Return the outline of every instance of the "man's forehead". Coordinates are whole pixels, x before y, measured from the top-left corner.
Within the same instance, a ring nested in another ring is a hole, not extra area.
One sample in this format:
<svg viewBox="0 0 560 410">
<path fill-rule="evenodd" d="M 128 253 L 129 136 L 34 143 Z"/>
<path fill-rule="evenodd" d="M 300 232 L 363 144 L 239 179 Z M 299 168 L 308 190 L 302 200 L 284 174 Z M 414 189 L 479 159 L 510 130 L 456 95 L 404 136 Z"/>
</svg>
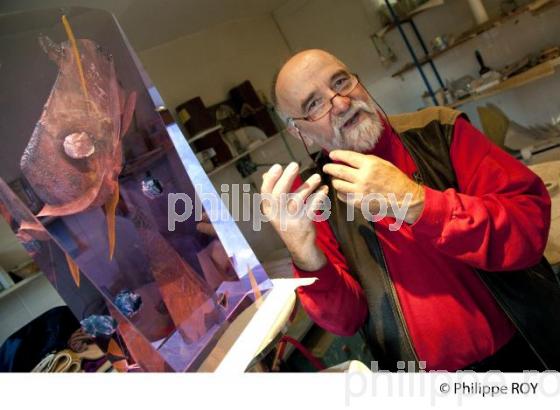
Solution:
<svg viewBox="0 0 560 410">
<path fill-rule="evenodd" d="M 312 50 L 295 55 L 283 66 L 278 76 L 276 87 L 276 92 L 279 104 L 283 108 L 289 110 L 293 110 L 312 92 L 328 83 L 332 75 L 342 70 L 347 71 L 346 67 L 342 62 L 332 55 L 321 50 Z"/>
</svg>

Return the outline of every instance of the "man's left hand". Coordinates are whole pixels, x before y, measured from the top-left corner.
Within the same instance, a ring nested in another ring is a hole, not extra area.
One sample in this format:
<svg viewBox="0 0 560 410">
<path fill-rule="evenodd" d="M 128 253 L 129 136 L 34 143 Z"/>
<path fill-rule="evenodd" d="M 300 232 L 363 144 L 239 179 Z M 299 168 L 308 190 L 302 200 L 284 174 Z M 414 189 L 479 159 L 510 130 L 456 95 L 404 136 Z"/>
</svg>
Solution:
<svg viewBox="0 0 560 410">
<path fill-rule="evenodd" d="M 415 222 L 422 212 L 424 204 L 424 188 L 412 180 L 393 164 L 374 155 L 368 155 L 346 150 L 333 150 L 329 155 L 332 160 L 340 163 L 331 163 L 324 166 L 323 171 L 333 177 L 332 184 L 337 193 L 339 199 L 355 207 L 360 208 L 363 198 L 370 194 L 380 194 L 389 203 L 389 194 L 393 194 L 400 207 L 408 193 L 412 196 L 404 221 L 410 224 Z M 379 213 L 379 201 L 369 201 L 369 211 L 373 214 Z M 393 207 L 387 206 L 387 216 L 396 216 L 392 213 Z"/>
</svg>

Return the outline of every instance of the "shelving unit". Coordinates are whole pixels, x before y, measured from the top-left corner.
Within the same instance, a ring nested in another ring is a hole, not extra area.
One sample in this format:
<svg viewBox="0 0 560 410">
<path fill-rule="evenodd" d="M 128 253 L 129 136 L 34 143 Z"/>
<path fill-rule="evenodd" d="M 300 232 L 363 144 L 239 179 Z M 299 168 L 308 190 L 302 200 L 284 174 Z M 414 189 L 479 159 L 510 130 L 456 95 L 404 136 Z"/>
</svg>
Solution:
<svg viewBox="0 0 560 410">
<path fill-rule="evenodd" d="M 42 275 L 42 273 L 40 272 L 35 274 L 24 279 L 12 286 L 7 289 L 0 291 L 0 299 L 25 286 L 33 281 Z"/>
<path fill-rule="evenodd" d="M 537 13 L 560 4 L 560 0 L 550 0 L 546 1 L 540 0 L 536 0 L 528 4 L 517 9 L 506 15 L 493 18 L 481 25 L 475 27 L 459 35 L 457 39 L 449 46 L 443 50 L 430 53 L 418 60 L 419 65 L 424 65 L 453 49 L 466 42 L 477 37 L 482 34 L 496 27 L 525 13 Z M 397 77 L 415 68 L 416 64 L 412 63 L 408 63 L 392 74 L 392 77 Z"/>
<path fill-rule="evenodd" d="M 474 101 L 489 97 L 493 95 L 523 86 L 524 85 L 543 78 L 553 75 L 556 71 L 556 67 L 560 66 L 560 57 L 547 61 L 531 68 L 519 74 L 513 76 L 507 79 L 479 94 L 471 96 L 462 100 L 459 100 L 446 106 L 454 108 L 468 103 Z"/>
<path fill-rule="evenodd" d="M 430 0 L 418 7 L 413 10 L 400 20 L 400 23 L 407 22 L 415 16 L 425 11 L 435 7 L 440 6 L 444 4 L 444 0 Z M 385 26 L 374 34 L 376 36 L 381 38 L 382 37 L 392 30 L 397 27 L 394 21 L 393 22 Z"/>
<path fill-rule="evenodd" d="M 389 0 L 385 0 L 385 4 L 393 20 L 392 26 L 397 28 L 413 61 L 413 65 L 418 71 L 430 97 L 435 105 L 438 105 L 435 95 L 435 93 L 424 71 L 419 58 L 402 26 L 404 22 L 407 23 L 411 26 L 412 30 L 426 57 L 429 55 L 429 51 L 420 32 L 416 26 L 412 17 L 421 12 L 443 4 L 443 1 L 431 1 L 419 7 L 403 19 L 400 18 L 394 9 Z M 424 61 L 429 64 L 438 83 L 441 89 L 445 87 L 442 79 L 432 59 L 429 58 Z"/>
<path fill-rule="evenodd" d="M 230 166 L 236 162 L 240 159 L 261 148 L 269 143 L 274 140 L 275 140 L 281 136 L 281 132 L 276 134 L 257 144 L 243 153 L 236 156 L 230 160 L 214 169 L 206 174 L 210 177 L 213 175 Z"/>
<path fill-rule="evenodd" d="M 219 130 L 223 128 L 222 125 L 216 125 L 216 126 L 203 130 L 205 131 L 200 132 L 189 139 L 188 140 L 189 143 L 192 143 L 198 140 L 215 131 Z"/>
</svg>

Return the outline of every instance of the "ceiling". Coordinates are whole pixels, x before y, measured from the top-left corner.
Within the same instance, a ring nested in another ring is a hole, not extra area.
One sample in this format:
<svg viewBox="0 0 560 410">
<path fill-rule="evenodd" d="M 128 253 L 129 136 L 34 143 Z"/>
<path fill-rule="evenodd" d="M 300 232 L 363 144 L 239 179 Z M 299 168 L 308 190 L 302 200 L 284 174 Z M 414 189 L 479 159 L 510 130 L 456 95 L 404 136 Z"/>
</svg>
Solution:
<svg viewBox="0 0 560 410">
<path fill-rule="evenodd" d="M 269 14 L 290 0 L 94 0 L 0 0 L 0 14 L 32 9 L 60 7 L 65 6 L 79 6 L 105 9 L 115 14 L 133 46 L 138 51 L 144 50 L 186 35 L 192 34 L 217 24 L 233 20 L 256 17 Z"/>
</svg>

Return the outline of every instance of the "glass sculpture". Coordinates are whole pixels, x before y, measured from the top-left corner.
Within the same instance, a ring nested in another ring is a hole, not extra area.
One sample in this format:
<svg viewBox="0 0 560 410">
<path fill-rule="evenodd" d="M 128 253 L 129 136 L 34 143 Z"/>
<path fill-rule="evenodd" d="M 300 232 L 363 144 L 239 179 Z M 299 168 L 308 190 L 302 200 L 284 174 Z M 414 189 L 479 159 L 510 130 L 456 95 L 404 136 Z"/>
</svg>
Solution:
<svg viewBox="0 0 560 410">
<path fill-rule="evenodd" d="M 166 112 L 160 96 L 147 77 L 114 17 L 105 11 L 81 8 L 36 11 L 0 16 L 0 133 L 3 143 L 0 152 L 0 211 L 25 247 L 89 333 L 94 333 L 115 363 L 123 371 L 196 371 L 233 320 L 271 286 L 266 274 L 214 189 L 178 126 Z M 182 215 L 180 223 L 169 224 L 169 211 Z M 213 229 L 200 229 L 200 224 L 206 224 Z"/>
</svg>

